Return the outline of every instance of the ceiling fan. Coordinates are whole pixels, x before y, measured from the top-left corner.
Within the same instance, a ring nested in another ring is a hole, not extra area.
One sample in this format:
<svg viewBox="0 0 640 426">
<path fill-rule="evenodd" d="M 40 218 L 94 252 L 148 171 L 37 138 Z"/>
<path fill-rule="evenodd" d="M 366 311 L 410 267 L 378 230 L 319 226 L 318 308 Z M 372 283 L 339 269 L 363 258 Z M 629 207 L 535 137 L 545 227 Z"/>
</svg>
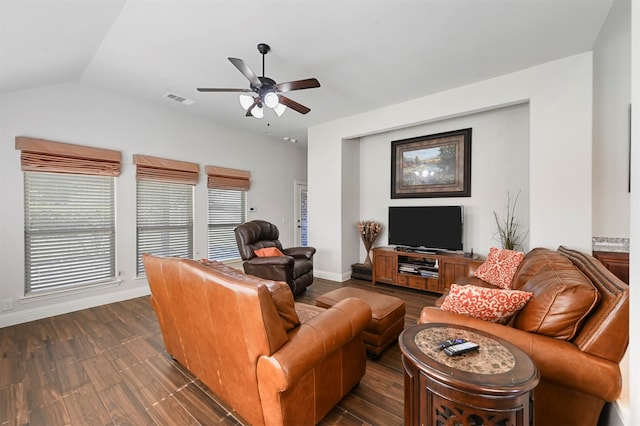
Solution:
<svg viewBox="0 0 640 426">
<path fill-rule="evenodd" d="M 250 84 L 249 89 L 231 88 L 196 88 L 200 92 L 238 92 L 255 93 L 255 95 L 250 95 L 244 94 L 240 95 L 240 104 L 246 111 L 246 116 L 252 116 L 258 118 L 262 118 L 264 114 L 263 107 L 266 106 L 273 109 L 279 117 L 288 107 L 302 114 L 307 114 L 311 109 L 281 94 L 290 91 L 321 87 L 317 78 L 312 78 L 282 83 L 276 83 L 273 79 L 266 77 L 264 71 L 265 56 L 270 50 L 270 46 L 261 42 L 257 48 L 262 57 L 262 76 L 257 76 L 245 63 L 242 59 L 228 57 L 229 61 L 249 80 Z"/>
</svg>

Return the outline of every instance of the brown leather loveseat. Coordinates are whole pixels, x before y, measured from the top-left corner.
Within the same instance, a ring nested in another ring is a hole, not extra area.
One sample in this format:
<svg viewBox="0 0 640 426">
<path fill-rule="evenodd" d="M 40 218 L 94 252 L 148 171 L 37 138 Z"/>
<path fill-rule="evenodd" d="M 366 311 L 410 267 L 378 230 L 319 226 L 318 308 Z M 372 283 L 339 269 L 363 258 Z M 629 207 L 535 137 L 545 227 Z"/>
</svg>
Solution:
<svg viewBox="0 0 640 426">
<path fill-rule="evenodd" d="M 166 349 L 171 356 L 197 377 L 225 404 L 227 409 L 249 425 L 313 425 L 323 418 L 364 376 L 366 365 L 365 348 L 360 334 L 372 318 L 368 304 L 356 298 L 346 299 L 329 309 L 295 303 L 290 289 L 285 283 L 265 280 L 248 275 L 218 262 L 205 263 L 187 259 L 165 258 L 144 254 L 143 260 L 152 295 L 151 302 L 157 315 Z"/>
<path fill-rule="evenodd" d="M 593 257 L 561 246 L 557 251 L 541 248 L 530 251 L 521 262 L 512 281 L 513 289 L 532 292 L 533 296 L 521 311 L 506 325 L 481 320 L 433 307 L 423 308 L 418 323 L 445 323 L 462 325 L 485 331 L 513 343 L 530 356 L 540 370 L 541 380 L 535 391 L 535 424 L 543 426 L 596 425 L 604 403 L 616 401 L 621 391 L 621 373 L 619 364 L 627 348 L 629 339 L 629 288 Z M 457 282 L 463 285 L 490 286 L 478 278 L 469 276 Z"/>
</svg>

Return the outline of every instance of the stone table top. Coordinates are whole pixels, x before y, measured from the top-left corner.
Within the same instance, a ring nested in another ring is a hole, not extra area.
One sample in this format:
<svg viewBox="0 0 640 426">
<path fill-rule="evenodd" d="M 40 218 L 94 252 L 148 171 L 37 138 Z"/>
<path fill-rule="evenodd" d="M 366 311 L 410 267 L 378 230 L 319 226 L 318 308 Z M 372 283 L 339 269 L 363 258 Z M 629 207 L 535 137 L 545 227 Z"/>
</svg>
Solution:
<svg viewBox="0 0 640 426">
<path fill-rule="evenodd" d="M 465 329 L 446 327 L 434 327 L 418 331 L 415 337 L 415 344 L 421 352 L 440 363 L 452 368 L 478 374 L 496 374 L 505 373 L 514 368 L 516 361 L 510 350 L 492 338 Z M 439 347 L 439 343 L 444 340 L 461 338 L 479 345 L 479 350 L 466 353 L 459 356 L 447 356 Z"/>
</svg>

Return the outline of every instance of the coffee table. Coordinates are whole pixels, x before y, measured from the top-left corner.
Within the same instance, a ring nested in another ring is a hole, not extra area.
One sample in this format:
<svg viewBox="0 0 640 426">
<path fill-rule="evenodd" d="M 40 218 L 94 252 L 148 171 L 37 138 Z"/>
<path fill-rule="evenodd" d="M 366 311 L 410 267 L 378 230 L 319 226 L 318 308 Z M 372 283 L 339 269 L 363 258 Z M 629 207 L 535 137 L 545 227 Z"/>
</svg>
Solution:
<svg viewBox="0 0 640 426">
<path fill-rule="evenodd" d="M 415 325 L 404 330 L 399 338 L 405 372 L 405 425 L 519 425 L 533 425 L 533 391 L 540 379 L 540 374 L 536 366 L 526 354 L 515 346 L 493 335 L 466 327 L 439 323 Z M 454 338 L 462 338 L 480 345 L 479 350 L 451 358 L 439 350 L 438 342 Z"/>
</svg>

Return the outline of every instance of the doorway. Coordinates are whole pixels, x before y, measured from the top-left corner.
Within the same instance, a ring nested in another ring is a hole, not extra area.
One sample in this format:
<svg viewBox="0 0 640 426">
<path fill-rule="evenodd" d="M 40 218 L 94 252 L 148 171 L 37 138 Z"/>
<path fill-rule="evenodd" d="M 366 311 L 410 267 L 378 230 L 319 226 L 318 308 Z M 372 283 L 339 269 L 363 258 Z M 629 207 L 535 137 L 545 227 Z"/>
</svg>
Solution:
<svg viewBox="0 0 640 426">
<path fill-rule="evenodd" d="M 306 182 L 300 182 L 296 181 L 295 184 L 295 227 L 296 225 L 295 233 L 296 245 L 304 247 L 308 246 L 308 233 L 307 210 L 307 186 Z"/>
</svg>

